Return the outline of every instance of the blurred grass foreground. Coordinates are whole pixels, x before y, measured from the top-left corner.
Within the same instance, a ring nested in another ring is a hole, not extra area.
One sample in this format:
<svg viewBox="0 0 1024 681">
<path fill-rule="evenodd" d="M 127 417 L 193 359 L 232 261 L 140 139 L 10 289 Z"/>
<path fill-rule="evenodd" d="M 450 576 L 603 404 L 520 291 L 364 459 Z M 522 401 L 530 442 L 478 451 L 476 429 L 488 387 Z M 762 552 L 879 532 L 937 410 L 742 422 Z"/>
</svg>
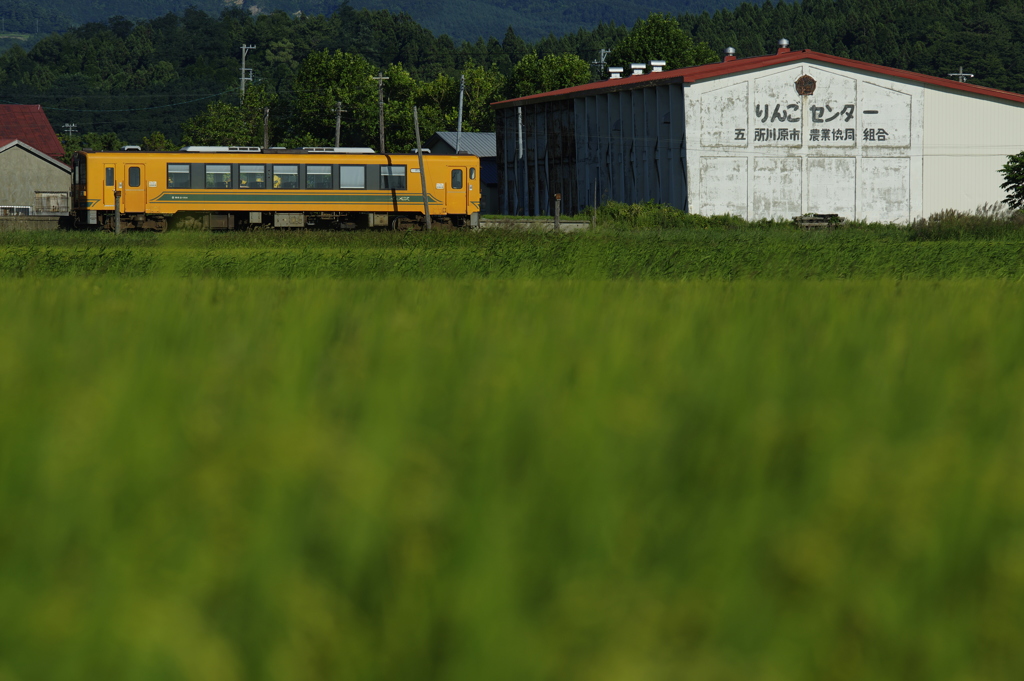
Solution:
<svg viewBox="0 0 1024 681">
<path fill-rule="evenodd" d="M 41 276 L 10 271 L 0 282 L 0 675 L 2 681 L 500 680 L 1019 680 L 1024 660 L 1024 286 L 1012 277 L 802 279 L 542 276 L 480 277 L 219 276 L 156 268 L 157 274 Z"/>
</svg>

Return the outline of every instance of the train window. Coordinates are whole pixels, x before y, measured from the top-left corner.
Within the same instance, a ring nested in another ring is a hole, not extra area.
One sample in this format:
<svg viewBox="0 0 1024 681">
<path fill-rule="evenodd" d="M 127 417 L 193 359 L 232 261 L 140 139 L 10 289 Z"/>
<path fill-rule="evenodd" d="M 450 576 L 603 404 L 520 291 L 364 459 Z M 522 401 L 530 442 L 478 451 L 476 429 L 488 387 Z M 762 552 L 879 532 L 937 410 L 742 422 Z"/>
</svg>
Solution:
<svg viewBox="0 0 1024 681">
<path fill-rule="evenodd" d="M 168 176 L 167 179 L 167 188 L 188 188 L 191 186 L 190 171 L 190 165 L 186 164 L 168 164 L 167 169 Z"/>
<path fill-rule="evenodd" d="M 298 174 L 298 165 L 275 165 L 273 168 L 273 187 L 276 189 L 299 189 Z"/>
<path fill-rule="evenodd" d="M 453 169 L 451 175 L 451 189 L 463 189 L 463 169 Z"/>
<path fill-rule="evenodd" d="M 359 166 L 343 165 L 339 167 L 339 187 L 343 189 L 365 189 L 365 183 L 366 171 L 365 166 Z"/>
<path fill-rule="evenodd" d="M 380 189 L 401 190 L 406 190 L 406 166 L 380 166 Z"/>
<path fill-rule="evenodd" d="M 331 167 L 327 165 L 308 165 L 306 168 L 306 189 L 331 189 L 332 182 L 331 173 Z"/>
<path fill-rule="evenodd" d="M 264 165 L 240 165 L 240 171 L 239 176 L 240 178 L 239 187 L 243 189 L 262 189 L 266 188 L 266 169 Z"/>
<path fill-rule="evenodd" d="M 109 187 L 114 187 L 114 167 L 107 167 L 105 170 L 105 185 Z"/>
<path fill-rule="evenodd" d="M 212 189 L 226 189 L 231 187 L 231 165 L 205 165 L 205 187 Z"/>
<path fill-rule="evenodd" d="M 134 166 L 129 168 L 129 172 L 128 177 L 129 187 L 139 187 L 141 184 L 141 170 L 138 166 Z"/>
<path fill-rule="evenodd" d="M 469 179 L 471 180 L 475 180 L 476 178 L 476 168 L 472 166 L 469 170 Z"/>
</svg>

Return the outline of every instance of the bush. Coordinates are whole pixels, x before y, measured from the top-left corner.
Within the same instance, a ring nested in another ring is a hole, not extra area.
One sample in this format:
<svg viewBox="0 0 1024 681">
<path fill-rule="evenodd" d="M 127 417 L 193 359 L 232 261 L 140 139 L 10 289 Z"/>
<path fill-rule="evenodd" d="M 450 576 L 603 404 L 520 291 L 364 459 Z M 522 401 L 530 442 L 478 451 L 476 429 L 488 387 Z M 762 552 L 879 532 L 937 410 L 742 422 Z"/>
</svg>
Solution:
<svg viewBox="0 0 1024 681">
<path fill-rule="evenodd" d="M 763 220 L 751 222 L 737 216 L 729 215 L 720 215 L 706 216 L 692 213 L 649 200 L 641 203 L 628 204 L 611 201 L 598 208 L 598 223 L 600 227 L 619 230 L 680 229 L 766 229 L 782 227 L 792 228 L 792 224 L 787 221 Z"/>
<path fill-rule="evenodd" d="M 987 237 L 991 238 L 1019 231 L 1024 222 L 1024 212 L 1017 210 L 1011 210 L 1001 204 L 993 203 L 979 206 L 974 212 L 960 211 L 950 209 L 934 213 L 926 219 L 920 219 L 909 224 L 912 240 L 930 240 Z"/>
</svg>

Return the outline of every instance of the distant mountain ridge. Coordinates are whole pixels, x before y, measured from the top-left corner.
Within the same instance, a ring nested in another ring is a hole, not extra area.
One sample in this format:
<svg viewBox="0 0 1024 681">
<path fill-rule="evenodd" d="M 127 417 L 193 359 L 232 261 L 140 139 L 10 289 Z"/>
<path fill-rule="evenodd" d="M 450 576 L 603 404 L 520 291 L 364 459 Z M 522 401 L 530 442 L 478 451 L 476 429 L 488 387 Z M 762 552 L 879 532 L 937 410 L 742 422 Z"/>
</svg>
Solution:
<svg viewBox="0 0 1024 681">
<path fill-rule="evenodd" d="M 629 26 L 653 12 L 675 15 L 734 8 L 740 0 L 596 0 L 586 3 L 562 0 L 351 0 L 348 4 L 357 9 L 387 10 L 393 13 L 406 12 L 418 23 L 436 34 L 447 34 L 457 41 L 491 37 L 502 38 L 510 25 L 524 40 L 533 41 L 551 34 L 562 35 L 584 28 L 590 29 L 603 22 Z M 120 15 L 133 20 L 153 19 L 171 12 L 179 14 L 191 6 L 217 17 L 224 8 L 236 7 L 252 13 L 265 13 L 281 10 L 289 13 L 330 14 L 341 4 L 335 0 L 52 0 L 44 5 L 30 0 L 0 0 L 0 17 L 7 32 L 26 33 L 62 31 L 72 26 Z"/>
</svg>

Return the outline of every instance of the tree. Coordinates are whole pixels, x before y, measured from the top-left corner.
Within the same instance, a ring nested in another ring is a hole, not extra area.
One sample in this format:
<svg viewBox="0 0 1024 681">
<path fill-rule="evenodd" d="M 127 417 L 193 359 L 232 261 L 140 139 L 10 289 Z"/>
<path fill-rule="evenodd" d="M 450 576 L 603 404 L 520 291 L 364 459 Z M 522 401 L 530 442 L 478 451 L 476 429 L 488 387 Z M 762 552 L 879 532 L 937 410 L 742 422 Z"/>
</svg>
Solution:
<svg viewBox="0 0 1024 681">
<path fill-rule="evenodd" d="M 115 151 L 126 144 L 114 132 L 103 133 L 91 132 L 79 136 L 69 136 L 63 133 L 58 133 L 58 138 L 64 150 L 64 154 L 60 160 L 69 165 L 75 152 L 85 149 L 93 151 Z"/>
<path fill-rule="evenodd" d="M 366 144 L 365 131 L 376 129 L 378 117 L 377 106 L 377 84 L 371 79 L 377 72 L 363 56 L 337 51 L 331 53 L 327 49 L 311 54 L 303 61 L 296 76 L 294 89 L 296 93 L 294 107 L 300 132 L 307 132 L 318 138 L 333 139 L 335 131 L 336 103 L 340 101 L 346 112 L 342 115 L 341 140 L 343 146 L 361 146 Z"/>
<path fill-rule="evenodd" d="M 519 97 L 584 84 L 591 81 L 590 66 L 578 56 L 570 54 L 553 54 L 540 58 L 531 53 L 522 58 L 514 67 L 512 76 L 509 81 L 511 97 Z"/>
<path fill-rule="evenodd" d="M 261 146 L 263 141 L 263 119 L 264 109 L 273 105 L 276 101 L 276 96 L 269 93 L 263 85 L 256 85 L 247 89 L 243 102 L 238 106 L 222 102 L 211 103 L 204 112 L 182 124 L 183 144 L 194 145 Z"/>
<path fill-rule="evenodd" d="M 143 138 L 141 146 L 144 151 L 174 151 L 178 149 L 180 145 L 176 145 L 170 140 L 160 131 L 153 131 L 150 135 Z"/>
<path fill-rule="evenodd" d="M 1024 150 L 1014 155 L 1008 156 L 1008 160 L 1000 171 L 1004 179 L 1001 188 L 1007 193 L 1007 197 L 1003 200 L 1011 209 L 1016 210 L 1024 209 Z"/>
<path fill-rule="evenodd" d="M 505 79 L 497 69 L 486 69 L 471 62 L 465 68 L 464 73 L 466 80 L 463 123 L 464 130 L 469 131 L 490 132 L 494 130 L 494 114 L 490 104 L 501 99 L 505 88 Z"/>
<path fill-rule="evenodd" d="M 684 31 L 677 20 L 657 13 L 651 13 L 647 19 L 638 20 L 631 31 L 614 46 L 608 58 L 608 63 L 612 65 L 625 65 L 659 59 L 666 61 L 669 69 L 681 68 L 709 63 L 718 60 L 716 53 L 705 43 L 694 43 L 692 36 Z"/>
</svg>

